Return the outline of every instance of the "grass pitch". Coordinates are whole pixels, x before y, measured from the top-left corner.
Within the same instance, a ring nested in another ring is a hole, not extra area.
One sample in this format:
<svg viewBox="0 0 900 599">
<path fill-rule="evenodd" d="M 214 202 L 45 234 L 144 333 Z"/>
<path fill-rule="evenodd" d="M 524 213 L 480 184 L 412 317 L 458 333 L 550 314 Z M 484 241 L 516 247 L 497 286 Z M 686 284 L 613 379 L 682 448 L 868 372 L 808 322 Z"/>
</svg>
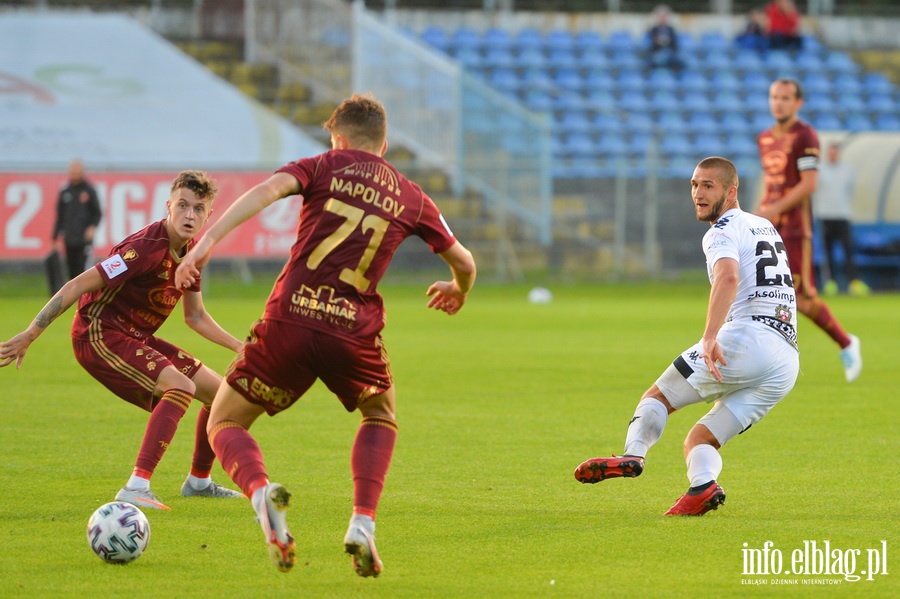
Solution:
<svg viewBox="0 0 900 599">
<path fill-rule="evenodd" d="M 153 480 L 154 491 L 173 508 L 170 512 L 146 511 L 153 530 L 148 550 L 139 560 L 124 566 L 105 565 L 90 552 L 85 535 L 86 520 L 99 504 L 111 501 L 130 473 L 148 416 L 113 396 L 78 367 L 67 336 L 71 310 L 33 345 L 21 370 L 0 369 L 3 463 L 0 469 L 0 597 L 282 597 L 745 597 L 900 596 L 900 492 L 897 386 L 897 294 L 828 300 L 847 329 L 861 337 L 865 367 L 857 383 L 845 384 L 836 346 L 808 321 L 800 320 L 802 374 L 793 392 L 762 421 L 723 448 L 726 506 L 701 518 L 666 519 L 661 515 L 688 488 L 680 442 L 706 409 L 696 405 L 672 416 L 641 477 L 581 486 L 571 474 L 582 459 L 621 451 L 627 423 L 641 394 L 678 353 L 702 333 L 708 290 L 707 284 L 558 286 L 552 304 L 528 305 L 526 287 L 479 285 L 462 313 L 452 318 L 426 309 L 425 280 L 415 285 L 382 286 L 389 312 L 385 337 L 397 382 L 400 435 L 379 511 L 377 541 L 386 569 L 378 580 L 357 578 L 341 545 L 353 498 L 348 453 L 358 424 L 320 384 L 277 419 L 261 418 L 254 427 L 272 477 L 294 494 L 289 520 L 298 542 L 298 563 L 291 574 L 280 574 L 269 562 L 262 535 L 248 502 L 180 498 L 178 491 L 189 468 L 196 406 L 191 408 Z M 270 282 L 245 287 L 212 277 L 205 292 L 206 307 L 222 325 L 240 337 L 261 313 Z M 3 282 L 1 339 L 22 330 L 46 300 L 40 279 Z M 832 569 L 849 570 L 854 550 L 856 575 L 868 567 L 867 550 L 886 551 L 881 573 L 852 583 L 840 575 L 785 574 L 797 552 L 829 542 Z M 178 310 L 160 332 L 221 372 L 230 360 L 229 352 L 198 337 L 183 324 Z M 771 541 L 764 563 L 774 568 L 776 551 L 783 558 L 780 575 L 747 572 L 748 550 L 762 550 Z M 214 479 L 231 484 L 217 464 Z"/>
</svg>

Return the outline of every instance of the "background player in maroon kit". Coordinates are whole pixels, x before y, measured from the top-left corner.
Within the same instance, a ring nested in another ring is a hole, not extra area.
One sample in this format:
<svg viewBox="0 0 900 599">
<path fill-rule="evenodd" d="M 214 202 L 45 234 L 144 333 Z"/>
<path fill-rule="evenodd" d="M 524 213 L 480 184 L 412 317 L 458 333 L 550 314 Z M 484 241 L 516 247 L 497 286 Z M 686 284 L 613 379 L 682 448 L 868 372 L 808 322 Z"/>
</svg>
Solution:
<svg viewBox="0 0 900 599">
<path fill-rule="evenodd" d="M 797 296 L 798 310 L 809 318 L 840 345 L 846 380 L 854 381 L 863 369 L 859 338 L 846 333 L 825 302 L 818 297 L 813 273 L 811 197 L 818 183 L 819 142 L 815 130 L 797 116 L 803 104 L 803 90 L 799 82 L 790 78 L 781 78 L 771 84 L 769 95 L 770 111 L 776 122 L 771 128 L 761 133 L 757 138 L 765 180 L 765 189 L 757 213 L 773 222 L 784 240 Z"/>
<path fill-rule="evenodd" d="M 108 258 L 69 281 L 53 296 L 26 330 L 0 345 L 0 368 L 15 361 L 18 369 L 31 343 L 75 302 L 79 301 L 71 332 L 76 359 L 94 377 L 117 396 L 151 413 L 131 479 L 115 498 L 143 508 L 169 509 L 150 489 L 150 477 L 174 435 L 179 422 L 195 396 L 204 404 L 198 415 L 195 446 L 191 471 L 181 490 L 183 496 L 240 497 L 240 493 L 219 486 L 209 478 L 215 458 L 205 430 L 210 413 L 209 408 L 222 377 L 184 351 L 154 335 L 182 297 L 186 324 L 209 340 L 238 352 L 241 342 L 221 328 L 205 310 L 198 279 L 189 288 L 174 287 L 175 268 L 209 217 L 217 188 L 204 172 L 184 171 L 173 181 L 166 219 L 151 224 L 128 237 L 111 250 Z"/>
<path fill-rule="evenodd" d="M 387 117 L 383 106 L 370 95 L 354 95 L 339 106 L 323 126 L 331 133 L 332 151 L 286 164 L 267 180 L 244 193 L 207 232 L 176 270 L 176 285 L 193 286 L 215 245 L 230 231 L 273 202 L 298 193 L 304 196 L 296 242 L 267 302 L 263 318 L 253 326 L 250 338 L 229 369 L 213 404 L 209 425 L 210 441 L 225 470 L 250 499 L 258 515 L 273 560 L 279 569 L 287 572 L 295 562 L 295 547 L 284 516 L 291 496 L 281 484 L 269 482 L 261 451 L 248 429 L 260 414 L 274 415 L 290 406 L 320 378 L 349 411 L 360 410 L 362 419 L 351 453 L 354 494 L 353 512 L 344 541 L 345 551 L 353 556 L 354 569 L 360 576 L 377 576 L 383 568 L 374 544 L 375 514 L 396 441 L 395 392 L 389 361 L 380 334 L 386 318 L 377 286 L 399 244 L 412 234 L 420 237 L 449 264 L 453 280 L 436 282 L 428 288 L 429 306 L 453 315 L 463 306 L 475 279 L 475 264 L 469 251 L 455 239 L 432 199 L 382 158 L 386 148 Z"/>
</svg>

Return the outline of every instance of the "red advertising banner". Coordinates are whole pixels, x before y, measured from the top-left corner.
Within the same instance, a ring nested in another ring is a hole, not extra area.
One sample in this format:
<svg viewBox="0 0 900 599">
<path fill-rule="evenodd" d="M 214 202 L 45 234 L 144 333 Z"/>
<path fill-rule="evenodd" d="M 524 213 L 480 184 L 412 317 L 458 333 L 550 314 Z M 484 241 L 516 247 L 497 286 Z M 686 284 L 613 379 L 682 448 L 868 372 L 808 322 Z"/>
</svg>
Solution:
<svg viewBox="0 0 900 599">
<path fill-rule="evenodd" d="M 18 174 L 0 173 L 0 261 L 42 259 L 51 251 L 51 236 L 56 214 L 56 204 L 59 191 L 66 183 L 66 174 L 26 173 Z M 97 256 L 104 255 L 120 240 L 150 223 L 166 217 L 166 202 L 170 195 L 170 187 L 177 173 L 99 173 L 89 172 L 87 178 L 96 187 L 104 215 L 95 238 L 94 251 Z M 276 202 L 232 232 L 214 251 L 214 257 L 285 258 L 295 239 L 301 203 L 299 195 Z M 270 172 L 210 172 L 219 188 L 208 227 L 245 191 L 269 177 Z"/>
</svg>

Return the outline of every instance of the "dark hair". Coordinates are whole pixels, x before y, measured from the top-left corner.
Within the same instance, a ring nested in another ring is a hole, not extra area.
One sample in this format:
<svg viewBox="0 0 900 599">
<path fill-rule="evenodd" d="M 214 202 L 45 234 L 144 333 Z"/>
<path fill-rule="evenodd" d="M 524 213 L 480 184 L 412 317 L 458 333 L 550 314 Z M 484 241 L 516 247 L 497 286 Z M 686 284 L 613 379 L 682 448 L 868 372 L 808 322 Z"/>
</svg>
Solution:
<svg viewBox="0 0 900 599">
<path fill-rule="evenodd" d="M 372 145 L 381 146 L 385 139 L 387 131 L 387 119 L 385 107 L 370 92 L 365 94 L 353 94 L 350 98 L 346 99 L 337 107 L 323 126 L 327 131 L 344 135 L 355 145 Z"/>
<path fill-rule="evenodd" d="M 804 99 L 804 93 L 803 88 L 800 82 L 796 79 L 792 77 L 781 77 L 777 79 L 776 78 L 775 83 L 785 84 L 794 86 L 797 99 Z"/>
<path fill-rule="evenodd" d="M 171 188 L 171 192 L 181 188 L 187 188 L 194 192 L 197 197 L 202 200 L 213 200 L 218 192 L 218 188 L 214 181 L 205 172 L 196 170 L 186 170 L 179 173 L 179 174 L 173 182 Z"/>
<path fill-rule="evenodd" d="M 721 174 L 720 180 L 725 188 L 733 187 L 739 187 L 739 181 L 738 174 L 734 164 L 726 158 L 715 156 L 704 158 L 697 166 L 697 168 L 712 169 L 717 169 Z"/>
</svg>

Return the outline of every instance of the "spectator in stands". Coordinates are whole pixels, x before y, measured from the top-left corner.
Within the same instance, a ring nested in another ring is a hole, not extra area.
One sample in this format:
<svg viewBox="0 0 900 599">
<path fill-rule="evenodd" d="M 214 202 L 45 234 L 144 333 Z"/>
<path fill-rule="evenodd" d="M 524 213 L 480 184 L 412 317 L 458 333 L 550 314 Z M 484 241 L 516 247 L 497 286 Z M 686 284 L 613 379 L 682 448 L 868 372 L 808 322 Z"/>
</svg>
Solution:
<svg viewBox="0 0 900 599">
<path fill-rule="evenodd" d="M 851 203 L 854 195 L 855 181 L 854 169 L 848 164 L 840 160 L 840 145 L 835 142 L 828 145 L 826 160 L 819 167 L 819 182 L 814 195 L 814 214 L 821 221 L 825 255 L 823 274 L 827 281 L 824 286 L 825 295 L 833 295 L 837 293 L 835 249 L 836 242 L 841 245 L 845 257 L 844 271 L 849 281 L 848 291 L 854 295 L 867 295 L 870 291 L 868 286 L 858 278 L 857 270 L 854 260 L 851 223 L 852 211 Z"/>
<path fill-rule="evenodd" d="M 802 37 L 800 31 L 800 14 L 793 0 L 774 0 L 766 6 L 765 12 L 768 23 L 768 34 L 769 48 L 774 49 L 799 50 L 802 48 Z"/>
<path fill-rule="evenodd" d="M 747 21 L 744 30 L 736 37 L 735 41 L 736 45 L 740 48 L 759 51 L 765 51 L 768 47 L 768 40 L 766 33 L 768 25 L 765 13 L 760 9 L 752 9 L 747 16 Z"/>
<path fill-rule="evenodd" d="M 85 179 L 83 163 L 78 159 L 70 161 L 69 170 L 69 182 L 59 193 L 57 202 L 56 217 L 52 238 L 57 250 L 66 256 L 68 280 L 74 279 L 86 269 L 88 260 L 91 256 L 93 241 L 96 229 L 101 219 L 102 213 L 97 194 L 93 186 Z"/>
<path fill-rule="evenodd" d="M 671 10 L 667 5 L 659 5 L 654 10 L 655 24 L 647 31 L 647 38 L 649 43 L 648 54 L 648 68 L 666 68 L 674 70 L 681 70 L 684 66 L 684 61 L 679 57 L 677 32 L 670 22 Z"/>
</svg>

